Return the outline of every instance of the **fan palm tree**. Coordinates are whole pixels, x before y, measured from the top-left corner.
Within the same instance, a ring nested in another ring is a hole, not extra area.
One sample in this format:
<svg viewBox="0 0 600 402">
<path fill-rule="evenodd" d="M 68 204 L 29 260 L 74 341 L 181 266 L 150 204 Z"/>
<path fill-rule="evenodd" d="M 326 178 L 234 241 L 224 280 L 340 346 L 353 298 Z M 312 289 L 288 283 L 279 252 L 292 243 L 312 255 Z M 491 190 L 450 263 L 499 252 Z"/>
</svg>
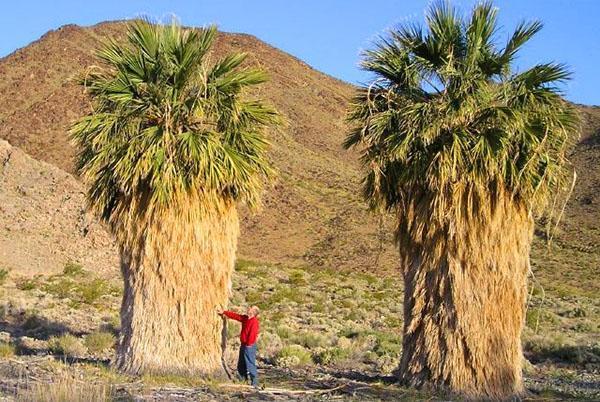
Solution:
<svg viewBox="0 0 600 402">
<path fill-rule="evenodd" d="M 79 147 L 77 168 L 89 187 L 87 195 L 90 206 L 109 226 L 120 247 L 124 289 L 121 311 L 122 332 L 117 353 L 117 365 L 126 372 L 176 372 L 211 375 L 220 371 L 221 353 L 221 320 L 215 312 L 227 305 L 239 229 L 236 202 L 257 205 L 263 184 L 272 171 L 266 156 L 268 145 L 263 129 L 277 122 L 276 112 L 258 100 L 245 99 L 245 90 L 267 80 L 265 72 L 242 65 L 247 55 L 241 53 L 230 54 L 211 64 L 206 58 L 216 36 L 215 26 L 199 30 L 186 30 L 176 24 L 157 26 L 145 20 L 130 24 L 125 44 L 108 41 L 98 53 L 103 66 L 91 70 L 83 80 L 92 100 L 92 111 L 72 125 L 72 136 Z"/>
<path fill-rule="evenodd" d="M 348 115 L 353 127 L 345 142 L 345 147 L 359 147 L 364 168 L 364 196 L 373 208 L 393 211 L 397 217 L 396 237 L 405 287 L 404 304 L 403 352 L 398 372 L 402 382 L 419 387 L 427 384 L 476 397 L 503 398 L 523 391 L 520 335 L 523 328 L 529 258 L 535 216 L 544 213 L 555 216 L 553 207 L 567 198 L 571 174 L 566 153 L 579 126 L 575 109 L 562 99 L 557 85 L 570 77 L 565 67 L 556 63 L 540 64 L 520 73 L 510 68 L 519 50 L 543 27 L 538 21 L 519 24 L 504 46 L 498 46 L 497 10 L 489 3 L 477 5 L 469 16 L 463 17 L 446 3 L 434 3 L 426 15 L 426 27 L 408 23 L 382 37 L 371 50 L 365 52 L 361 67 L 375 75 L 370 85 L 359 88 Z"/>
</svg>

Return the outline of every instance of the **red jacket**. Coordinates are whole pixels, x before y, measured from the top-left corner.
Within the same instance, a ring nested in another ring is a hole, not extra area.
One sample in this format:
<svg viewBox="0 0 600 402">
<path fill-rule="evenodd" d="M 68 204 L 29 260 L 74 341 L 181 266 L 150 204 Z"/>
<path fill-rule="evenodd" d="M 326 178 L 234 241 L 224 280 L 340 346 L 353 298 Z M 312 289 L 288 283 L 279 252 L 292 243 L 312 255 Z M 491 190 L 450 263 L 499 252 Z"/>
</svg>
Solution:
<svg viewBox="0 0 600 402">
<path fill-rule="evenodd" d="M 240 341 L 242 345 L 247 346 L 252 346 L 256 342 L 259 330 L 259 322 L 256 316 L 250 318 L 246 315 L 241 315 L 231 311 L 224 311 L 223 314 L 230 318 L 235 320 L 241 322 L 242 325 L 240 335 Z"/>
</svg>

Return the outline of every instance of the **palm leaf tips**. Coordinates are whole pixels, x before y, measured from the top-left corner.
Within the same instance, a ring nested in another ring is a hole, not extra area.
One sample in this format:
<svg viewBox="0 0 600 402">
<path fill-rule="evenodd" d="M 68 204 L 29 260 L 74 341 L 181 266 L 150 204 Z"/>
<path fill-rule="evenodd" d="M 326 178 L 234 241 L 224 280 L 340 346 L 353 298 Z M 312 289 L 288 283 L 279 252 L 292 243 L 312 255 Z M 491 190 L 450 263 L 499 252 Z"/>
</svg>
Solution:
<svg viewBox="0 0 600 402">
<path fill-rule="evenodd" d="M 245 65 L 245 53 L 233 53 L 211 64 L 208 59 L 217 34 L 215 26 L 202 29 L 185 29 L 175 23 L 160 26 L 143 20 L 131 23 L 124 44 L 111 40 L 104 43 L 98 53 L 102 66 L 88 72 L 82 81 L 92 98 L 93 111 L 73 124 L 70 134 L 80 149 L 77 162 L 78 171 L 90 185 L 89 200 L 105 219 L 110 221 L 120 208 L 134 199 L 144 199 L 145 208 L 162 208 L 176 202 L 181 195 L 195 193 L 218 198 L 226 202 L 242 201 L 254 206 L 259 198 L 263 182 L 273 172 L 267 157 L 269 143 L 264 132 L 279 121 L 276 111 L 259 100 L 248 97 L 248 90 L 268 79 L 265 71 Z"/>
<path fill-rule="evenodd" d="M 518 52 L 543 26 L 537 22 L 525 22 L 519 25 L 503 47 L 498 45 L 497 11 L 489 1 L 476 6 L 469 17 L 462 17 L 446 1 L 432 4 L 426 16 L 426 27 L 410 23 L 394 29 L 363 54 L 362 67 L 374 76 L 370 84 L 359 88 L 352 103 L 348 118 L 353 127 L 343 145 L 360 148 L 365 169 L 364 184 L 365 198 L 375 207 L 395 208 L 414 194 L 424 191 L 434 197 L 445 197 L 459 186 L 471 186 L 479 191 L 492 193 L 500 188 L 537 211 L 541 211 L 557 191 L 565 188 L 569 178 L 567 152 L 578 130 L 578 116 L 574 108 L 560 97 L 561 83 L 569 79 L 570 73 L 565 65 L 554 63 L 540 64 L 522 72 L 513 73 L 512 64 Z"/>
</svg>

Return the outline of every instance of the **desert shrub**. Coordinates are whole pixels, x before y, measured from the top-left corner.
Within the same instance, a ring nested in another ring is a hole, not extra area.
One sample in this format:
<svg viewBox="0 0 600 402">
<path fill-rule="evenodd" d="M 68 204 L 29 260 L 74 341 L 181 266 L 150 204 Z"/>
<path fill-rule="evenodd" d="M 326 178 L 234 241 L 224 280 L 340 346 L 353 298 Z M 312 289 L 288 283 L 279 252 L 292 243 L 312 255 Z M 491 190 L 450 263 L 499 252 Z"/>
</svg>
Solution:
<svg viewBox="0 0 600 402">
<path fill-rule="evenodd" d="M 282 339 L 287 339 L 291 337 L 294 331 L 291 327 L 284 325 L 279 325 L 276 330 L 277 335 Z"/>
<path fill-rule="evenodd" d="M 558 320 L 557 316 L 553 313 L 549 311 L 543 310 L 540 308 L 529 308 L 526 313 L 526 326 L 532 329 L 537 330 L 540 325 L 553 324 L 557 324 Z"/>
<path fill-rule="evenodd" d="M 83 267 L 81 264 L 74 262 L 70 261 L 65 264 L 65 265 L 63 269 L 63 275 L 73 277 L 81 275 L 85 272 L 84 271 Z"/>
<path fill-rule="evenodd" d="M 256 290 L 251 290 L 246 293 L 246 303 L 251 305 L 258 304 L 262 301 L 263 297 L 263 293 Z"/>
<path fill-rule="evenodd" d="M 115 344 L 116 340 L 115 336 L 109 332 L 99 331 L 87 335 L 84 339 L 84 343 L 90 353 L 100 353 L 113 348 Z"/>
<path fill-rule="evenodd" d="M 398 316 L 390 314 L 389 314 L 385 316 L 385 322 L 386 326 L 393 328 L 397 328 L 401 327 L 402 321 Z"/>
<path fill-rule="evenodd" d="M 574 325 L 571 329 L 576 332 L 583 333 L 588 333 L 596 331 L 597 326 L 593 323 L 588 321 L 583 321 L 585 322 L 580 322 Z"/>
<path fill-rule="evenodd" d="M 303 285 L 307 284 L 307 282 L 305 278 L 304 272 L 303 272 L 299 270 L 293 270 L 289 275 L 287 283 L 298 286 L 299 285 Z"/>
<path fill-rule="evenodd" d="M 45 292 L 53 295 L 57 297 L 62 299 L 67 298 L 72 298 L 75 294 L 75 283 L 71 279 L 63 278 L 59 278 L 45 283 L 42 288 Z"/>
<path fill-rule="evenodd" d="M 16 349 L 14 345 L 9 343 L 4 342 L 0 342 L 0 358 L 6 358 L 14 356 L 16 352 Z"/>
<path fill-rule="evenodd" d="M 0 269 L 0 285 L 3 285 L 5 282 L 8 276 L 9 272 L 7 269 Z"/>
<path fill-rule="evenodd" d="M 338 363 L 346 359 L 350 355 L 349 350 L 338 347 L 334 347 L 332 348 L 328 348 L 322 351 L 315 355 L 314 359 L 316 363 L 323 365 L 329 365 Z"/>
<path fill-rule="evenodd" d="M 285 287 L 278 287 L 268 298 L 265 304 L 265 307 L 272 306 L 283 302 L 288 303 L 290 302 L 301 303 L 305 300 L 304 299 L 301 288 L 295 287 L 290 287 L 286 284 Z"/>
<path fill-rule="evenodd" d="M 325 312 L 325 305 L 322 299 L 316 299 L 311 305 L 311 311 L 314 313 L 321 313 Z"/>
<path fill-rule="evenodd" d="M 237 259 L 235 263 L 235 271 L 242 272 L 246 272 L 251 268 L 259 264 L 253 261 L 241 259 Z"/>
<path fill-rule="evenodd" d="M 72 302 L 71 307 L 76 308 L 80 303 L 89 304 L 94 304 L 101 298 L 108 295 L 119 296 L 120 288 L 112 286 L 105 280 L 98 278 L 92 279 L 91 281 L 85 280 L 74 281 L 71 277 L 54 278 L 44 284 L 43 289 L 46 292 L 62 299 L 69 298 Z"/>
<path fill-rule="evenodd" d="M 299 345 L 289 345 L 283 347 L 276 355 L 275 360 L 278 365 L 282 367 L 291 367 L 307 365 L 312 363 L 311 353 L 303 347 Z"/>
<path fill-rule="evenodd" d="M 84 283 L 79 285 L 76 289 L 79 295 L 80 301 L 86 304 L 92 304 L 102 297 L 106 295 L 114 295 L 114 291 L 107 281 L 97 278 L 90 282 Z"/>
<path fill-rule="evenodd" d="M 19 279 L 16 283 L 16 287 L 20 290 L 27 291 L 35 289 L 37 285 L 36 281 L 32 279 L 27 279 L 21 278 L 23 279 Z"/>
<path fill-rule="evenodd" d="M 349 321 L 356 321 L 356 322 L 360 321 L 364 319 L 364 312 L 356 309 L 351 309 L 344 315 L 344 320 Z"/>
<path fill-rule="evenodd" d="M 323 347 L 328 343 L 327 338 L 319 333 L 311 331 L 302 331 L 294 335 L 293 334 L 291 341 L 295 344 L 300 345 L 306 348 L 311 349 L 318 347 Z"/>
<path fill-rule="evenodd" d="M 55 337 L 51 337 L 48 342 L 48 347 L 51 352 L 55 354 L 60 355 L 71 358 L 84 356 L 86 352 L 86 348 L 80 339 L 70 334 L 66 334 L 61 336 Z"/>
</svg>

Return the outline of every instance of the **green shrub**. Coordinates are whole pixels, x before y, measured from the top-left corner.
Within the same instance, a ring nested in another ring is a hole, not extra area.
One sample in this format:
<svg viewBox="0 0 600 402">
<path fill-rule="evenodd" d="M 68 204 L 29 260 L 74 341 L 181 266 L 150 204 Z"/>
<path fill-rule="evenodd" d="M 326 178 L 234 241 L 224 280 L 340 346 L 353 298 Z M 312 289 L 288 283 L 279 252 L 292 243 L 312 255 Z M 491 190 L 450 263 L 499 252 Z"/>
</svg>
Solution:
<svg viewBox="0 0 600 402">
<path fill-rule="evenodd" d="M 322 365 L 329 365 L 338 363 L 348 358 L 350 352 L 346 349 L 335 347 L 326 349 L 315 355 L 315 362 Z"/>
<path fill-rule="evenodd" d="M 275 360 L 278 365 L 284 367 L 291 367 L 307 365 L 312 363 L 312 358 L 310 352 L 301 346 L 299 345 L 289 345 L 283 347 L 276 355 Z"/>
<path fill-rule="evenodd" d="M 308 284 L 305 278 L 304 272 L 297 270 L 296 270 L 289 274 L 288 280 L 287 282 L 291 285 L 295 285 L 295 286 Z"/>
<path fill-rule="evenodd" d="M 7 269 L 0 269 L 0 285 L 3 285 L 5 282 L 8 276 L 9 272 Z"/>
<path fill-rule="evenodd" d="M 9 343 L 4 342 L 0 342 L 0 358 L 6 358 L 14 356 L 16 352 L 16 350 L 15 346 Z"/>
<path fill-rule="evenodd" d="M 19 290 L 27 291 L 35 289 L 37 285 L 36 281 L 32 279 L 21 279 L 17 281 L 16 286 Z"/>
<path fill-rule="evenodd" d="M 76 285 L 71 279 L 65 278 L 59 278 L 45 283 L 42 288 L 46 292 L 55 296 L 62 299 L 67 298 L 74 298 Z"/>
<path fill-rule="evenodd" d="M 115 336 L 111 332 L 98 331 L 100 332 L 95 332 L 88 335 L 84 338 L 84 343 L 90 353 L 101 353 L 105 351 L 114 347 L 116 340 Z"/>
<path fill-rule="evenodd" d="M 65 264 L 63 271 L 63 274 L 66 276 L 73 277 L 82 275 L 84 272 L 83 266 L 81 264 L 74 262 L 70 261 Z"/>
<path fill-rule="evenodd" d="M 262 301 L 263 297 L 263 293 L 255 290 L 251 290 L 246 293 L 246 303 L 250 305 L 254 305 L 258 304 Z"/>
<path fill-rule="evenodd" d="M 276 332 L 278 336 L 282 339 L 287 339 L 291 337 L 294 331 L 289 326 L 283 325 L 281 325 L 277 327 Z"/>
<path fill-rule="evenodd" d="M 79 295 L 81 302 L 88 304 L 92 304 L 105 295 L 109 295 L 113 294 L 113 290 L 107 281 L 98 278 L 87 283 L 81 284 L 77 287 L 77 291 Z"/>
<path fill-rule="evenodd" d="M 60 355 L 71 358 L 84 356 L 87 352 L 86 348 L 80 339 L 70 334 L 66 334 L 61 336 L 55 337 L 51 337 L 48 342 L 48 347 L 51 352 L 55 354 Z"/>
<path fill-rule="evenodd" d="M 526 326 L 532 329 L 537 330 L 540 325 L 553 324 L 558 323 L 558 319 L 556 315 L 549 311 L 543 310 L 540 308 L 532 308 L 527 310 L 526 315 Z"/>
<path fill-rule="evenodd" d="M 326 337 L 318 333 L 310 331 L 302 331 L 292 337 L 292 342 L 298 345 L 300 345 L 306 348 L 311 349 L 318 347 L 322 347 L 326 345 L 327 341 Z"/>
</svg>

